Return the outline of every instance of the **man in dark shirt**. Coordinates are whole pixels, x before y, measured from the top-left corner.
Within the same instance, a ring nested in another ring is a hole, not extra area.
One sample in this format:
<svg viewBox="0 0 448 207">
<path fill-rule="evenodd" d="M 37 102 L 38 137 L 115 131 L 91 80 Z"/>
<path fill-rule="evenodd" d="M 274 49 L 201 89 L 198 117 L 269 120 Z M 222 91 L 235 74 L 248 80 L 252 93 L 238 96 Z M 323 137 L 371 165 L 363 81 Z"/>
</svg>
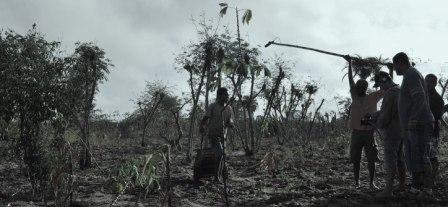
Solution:
<svg viewBox="0 0 448 207">
<path fill-rule="evenodd" d="M 233 113 L 232 107 L 228 104 L 229 98 L 228 92 L 226 88 L 222 87 L 217 90 L 217 94 L 216 101 L 208 106 L 206 110 L 205 114 L 201 122 L 199 130 L 200 130 L 201 134 L 207 133 L 209 144 L 216 156 L 216 163 L 215 168 L 218 173 L 215 177 L 215 180 L 218 180 L 220 166 L 222 166 L 222 161 L 224 153 L 224 148 L 225 140 L 228 128 L 234 128 Z M 223 169 L 223 172 L 225 176 L 225 169 Z"/>
<path fill-rule="evenodd" d="M 429 102 L 431 110 L 435 120 L 434 125 L 434 130 L 432 138 L 433 138 L 431 148 L 430 154 L 430 158 L 433 170 L 434 180 L 437 176 L 439 163 L 438 162 L 437 153 L 438 155 L 438 146 L 440 125 L 440 121 L 444 112 L 444 102 L 442 96 L 438 94 L 435 88 L 437 84 L 437 77 L 433 74 L 429 74 L 424 78 L 428 88 Z"/>
<path fill-rule="evenodd" d="M 413 181 L 413 186 L 418 189 L 430 190 L 432 187 L 432 169 L 429 155 L 429 151 L 433 129 L 434 118 L 430 109 L 429 102 L 428 91 L 425 82 L 421 73 L 411 66 L 408 56 L 404 53 L 400 52 L 393 57 L 393 68 L 397 74 L 403 76 L 398 104 L 398 109 L 401 125 L 405 139 L 405 153 L 408 170 L 412 173 Z"/>
<path fill-rule="evenodd" d="M 232 107 L 228 104 L 229 96 L 226 88 L 219 88 L 217 91 L 217 96 L 216 101 L 208 106 L 205 113 L 200 125 L 200 132 L 203 133 L 207 130 L 207 134 L 209 141 L 210 146 L 214 151 L 217 157 L 221 157 L 223 154 L 223 149 L 224 139 L 226 136 L 228 128 L 233 128 L 234 125 Z"/>
</svg>

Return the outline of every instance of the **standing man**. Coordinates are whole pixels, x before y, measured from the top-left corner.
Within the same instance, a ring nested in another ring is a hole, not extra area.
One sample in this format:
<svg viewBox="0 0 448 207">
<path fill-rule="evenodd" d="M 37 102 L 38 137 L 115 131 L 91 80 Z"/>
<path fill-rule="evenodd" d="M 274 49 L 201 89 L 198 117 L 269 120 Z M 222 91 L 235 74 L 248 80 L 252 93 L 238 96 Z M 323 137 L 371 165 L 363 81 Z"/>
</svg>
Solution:
<svg viewBox="0 0 448 207">
<path fill-rule="evenodd" d="M 429 102 L 430 108 L 435 120 L 434 125 L 434 130 L 432 135 L 432 139 L 430 155 L 430 159 L 433 171 L 433 176 L 435 182 L 438 174 L 438 170 L 439 164 L 437 155 L 438 153 L 439 131 L 440 131 L 440 121 L 444 112 L 444 102 L 442 96 L 438 94 L 435 88 L 437 84 L 437 77 L 433 74 L 429 74 L 425 77 L 425 81 L 427 85 L 428 89 Z"/>
<path fill-rule="evenodd" d="M 377 119 L 376 126 L 380 129 L 384 130 L 384 162 L 386 173 L 386 185 L 383 191 L 376 195 L 379 197 L 390 197 L 392 194 L 394 179 L 398 176 L 399 185 L 399 189 L 404 190 L 405 186 L 405 167 L 403 151 L 403 139 L 401 132 L 398 110 L 398 97 L 400 92 L 400 88 L 393 81 L 388 73 L 381 71 L 374 76 L 375 83 L 374 87 L 378 87 L 385 92 L 380 111 L 376 115 Z"/>
<path fill-rule="evenodd" d="M 352 63 L 352 58 L 348 55 L 344 57 L 348 62 L 349 65 L 348 70 L 348 76 L 352 101 L 350 116 L 351 116 L 350 125 L 352 132 L 350 148 L 350 160 L 353 164 L 354 177 L 355 181 L 355 187 L 360 188 L 359 177 L 361 156 L 363 148 L 368 162 L 368 167 L 370 182 L 370 189 L 378 189 L 374 183 L 375 173 L 375 162 L 379 161 L 377 146 L 374 137 L 374 127 L 366 125 L 361 125 L 361 119 L 367 114 L 371 114 L 377 111 L 377 104 L 383 96 L 383 91 L 378 91 L 368 94 L 366 94 L 368 86 L 368 81 L 361 79 L 355 83 L 353 78 Z"/>
<path fill-rule="evenodd" d="M 428 189 L 432 188 L 432 172 L 431 163 L 429 157 L 429 150 L 433 128 L 434 118 L 431 112 L 429 104 L 428 91 L 425 82 L 421 73 L 411 66 L 408 56 L 404 53 L 400 52 L 393 57 L 393 68 L 397 74 L 403 76 L 399 98 L 398 107 L 400 122 L 405 138 L 405 153 L 408 170 L 412 173 L 413 183 L 413 187 L 420 189 Z"/>
<path fill-rule="evenodd" d="M 232 108 L 227 103 L 229 100 L 229 95 L 226 88 L 222 87 L 217 90 L 217 97 L 215 102 L 211 104 L 207 107 L 206 112 L 201 122 L 200 127 L 200 131 L 203 135 L 207 128 L 207 133 L 209 141 L 210 146 L 213 150 L 217 158 L 216 163 L 217 164 L 216 168 L 219 168 L 220 163 L 222 159 L 223 153 L 223 147 L 228 128 L 233 128 L 234 125 Z"/>
</svg>

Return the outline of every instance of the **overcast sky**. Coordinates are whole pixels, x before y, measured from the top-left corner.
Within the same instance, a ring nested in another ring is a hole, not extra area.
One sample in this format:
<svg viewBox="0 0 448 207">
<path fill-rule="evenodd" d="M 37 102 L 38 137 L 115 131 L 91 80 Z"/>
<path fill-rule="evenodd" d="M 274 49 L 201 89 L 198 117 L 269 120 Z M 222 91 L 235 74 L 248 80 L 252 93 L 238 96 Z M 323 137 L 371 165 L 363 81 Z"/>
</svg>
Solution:
<svg viewBox="0 0 448 207">
<path fill-rule="evenodd" d="M 75 41 L 93 41 L 103 48 L 115 67 L 111 69 L 110 80 L 101 86 L 96 105 L 106 113 L 117 111 L 123 113 L 132 111 L 135 107 L 131 99 L 135 99 L 144 88 L 146 81 L 162 80 L 176 87 L 176 93 L 187 92 L 186 74 L 175 71 L 173 58 L 187 42 L 197 40 L 195 28 L 189 19 L 204 13 L 207 18 L 218 20 L 219 6 L 220 1 L 208 0 L 79 0 L 75 1 L 43 0 L 0 0 L 0 28 L 11 29 L 24 34 L 36 22 L 39 30 L 46 35 L 47 39 L 61 41 L 66 52 L 71 54 Z M 253 46 L 262 45 L 275 38 L 281 42 L 304 45 L 345 54 L 359 54 L 363 56 L 382 56 L 388 58 L 401 51 L 407 52 L 411 57 L 420 58 L 422 63 L 417 59 L 417 68 L 424 74 L 433 73 L 438 74 L 448 72 L 448 2 L 443 0 L 410 1 L 406 0 L 377 0 L 373 1 L 353 0 L 336 1 L 330 0 L 321 1 L 299 0 L 246 0 L 242 1 L 226 1 L 230 5 L 253 10 L 253 18 L 250 24 L 241 27 L 243 36 Z M 343 59 L 306 51 L 282 47 L 259 47 L 264 57 L 269 58 L 277 54 L 296 63 L 292 73 L 299 80 L 318 80 L 322 89 L 318 93 L 318 99 L 324 97 L 328 100 L 323 109 L 334 109 L 335 103 L 331 98 L 336 95 L 348 96 L 348 84 L 346 79 L 343 83 L 341 70 L 345 64 Z M 234 12 L 229 12 L 220 22 L 234 31 Z"/>
</svg>

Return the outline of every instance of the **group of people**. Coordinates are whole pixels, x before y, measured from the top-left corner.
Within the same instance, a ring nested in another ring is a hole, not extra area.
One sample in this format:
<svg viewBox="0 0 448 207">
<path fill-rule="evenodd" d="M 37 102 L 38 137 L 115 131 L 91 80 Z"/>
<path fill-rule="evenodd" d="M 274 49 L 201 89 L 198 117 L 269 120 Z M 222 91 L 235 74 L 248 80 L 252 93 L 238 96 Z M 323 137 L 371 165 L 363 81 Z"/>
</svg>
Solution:
<svg viewBox="0 0 448 207">
<path fill-rule="evenodd" d="M 398 180 L 398 190 L 405 190 L 406 168 L 412 176 L 412 187 L 423 192 L 431 192 L 437 173 L 438 165 L 437 154 L 439 131 L 439 122 L 444 111 L 444 103 L 442 97 L 436 92 L 437 78 L 434 74 L 429 74 L 424 79 L 420 72 L 412 66 L 406 53 L 400 52 L 393 57 L 393 63 L 387 66 L 398 75 L 403 76 L 401 87 L 394 83 L 391 74 L 382 71 L 375 74 L 374 81 L 374 87 L 380 89 L 374 92 L 367 93 L 368 83 L 365 79 L 359 79 L 355 84 L 352 67 L 352 60 L 351 56 L 344 56 L 349 65 L 348 75 L 352 100 L 350 125 L 352 132 L 350 150 L 350 159 L 353 164 L 356 188 L 360 186 L 359 179 L 361 156 L 363 148 L 367 159 L 370 178 L 370 187 L 376 190 L 375 179 L 375 163 L 379 161 L 377 145 L 373 135 L 376 129 L 380 129 L 384 143 L 384 162 L 386 171 L 385 188 L 378 196 L 392 196 L 394 180 Z M 209 105 L 200 125 L 201 133 L 207 132 L 210 146 L 214 151 L 219 163 L 223 153 L 224 138 L 228 128 L 233 126 L 233 115 L 231 107 L 228 103 L 229 95 L 226 88 L 218 88 L 216 102 Z M 377 104 L 382 99 L 381 109 L 377 112 Z"/>
<path fill-rule="evenodd" d="M 375 163 L 379 161 L 377 146 L 374 137 L 375 129 L 379 130 L 384 142 L 384 164 L 386 172 L 385 182 L 387 186 L 376 196 L 383 197 L 392 196 L 394 180 L 398 180 L 398 190 L 404 190 L 406 186 L 406 169 L 411 173 L 411 187 L 422 193 L 432 193 L 432 188 L 437 177 L 438 165 L 437 153 L 438 149 L 439 123 L 444 112 L 444 102 L 442 97 L 436 92 L 437 78 L 434 74 L 429 74 L 424 78 L 418 70 L 414 68 L 406 54 L 401 52 L 393 56 L 393 63 L 387 66 L 403 78 L 401 86 L 394 83 L 391 74 L 382 71 L 375 74 L 373 86 L 380 89 L 371 93 L 367 93 L 368 84 L 366 80 L 360 79 L 355 83 L 353 78 L 352 59 L 349 55 L 345 57 L 349 65 L 348 75 L 352 100 L 350 125 L 352 132 L 350 150 L 350 159 L 353 164 L 355 183 L 356 187 L 360 187 L 359 178 L 361 155 L 363 148 L 367 159 L 370 178 L 370 185 L 371 189 L 377 189 L 374 181 L 375 177 Z M 377 104 L 382 98 L 382 104 L 379 111 L 377 111 Z"/>
</svg>

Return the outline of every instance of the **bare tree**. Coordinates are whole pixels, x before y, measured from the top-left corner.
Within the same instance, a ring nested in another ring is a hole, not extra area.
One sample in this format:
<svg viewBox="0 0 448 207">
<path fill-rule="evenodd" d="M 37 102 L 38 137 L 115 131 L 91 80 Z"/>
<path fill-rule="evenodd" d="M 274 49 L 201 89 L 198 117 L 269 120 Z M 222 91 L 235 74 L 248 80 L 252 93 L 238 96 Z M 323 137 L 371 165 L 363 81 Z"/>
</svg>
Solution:
<svg viewBox="0 0 448 207">
<path fill-rule="evenodd" d="M 159 82 L 148 82 L 145 90 L 139 98 L 137 102 L 141 116 L 141 126 L 142 130 L 141 141 L 141 146 L 143 147 L 147 146 L 146 139 L 147 130 L 149 125 L 153 122 L 155 113 L 159 108 L 161 103 L 165 99 L 168 92 L 166 86 Z"/>
</svg>

